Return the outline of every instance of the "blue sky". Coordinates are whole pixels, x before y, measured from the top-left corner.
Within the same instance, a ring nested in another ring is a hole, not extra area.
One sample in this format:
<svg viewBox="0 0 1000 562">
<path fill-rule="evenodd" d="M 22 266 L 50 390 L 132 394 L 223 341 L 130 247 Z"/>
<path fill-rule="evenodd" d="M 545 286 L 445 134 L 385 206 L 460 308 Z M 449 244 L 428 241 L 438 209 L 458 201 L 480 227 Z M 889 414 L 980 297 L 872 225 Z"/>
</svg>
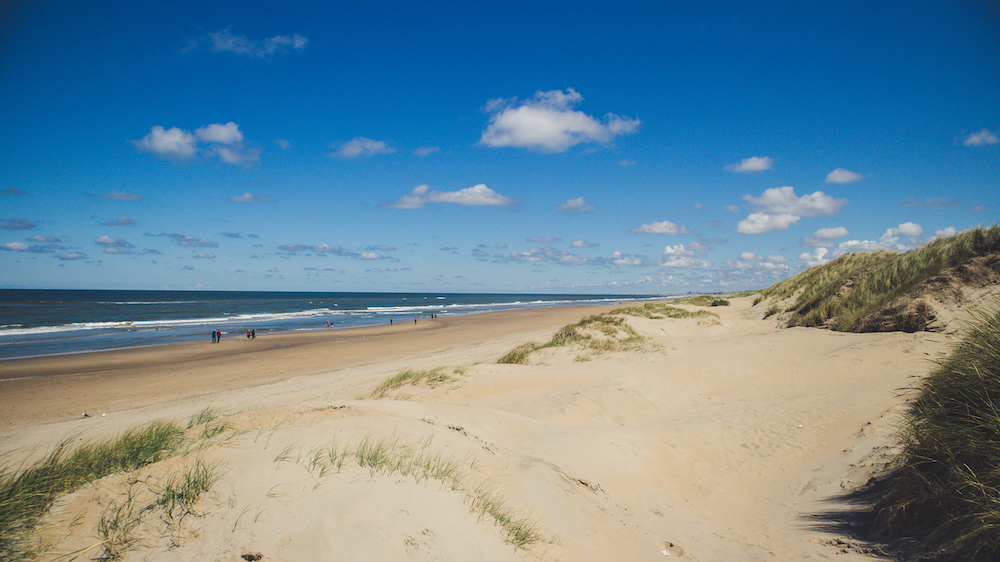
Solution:
<svg viewBox="0 0 1000 562">
<path fill-rule="evenodd" d="M 884 248 L 902 251 L 970 227 L 996 224 L 1000 203 L 1000 7 L 996 2 L 503 2 L 383 2 L 263 4 L 240 2 L 40 2 L 3 2 L 0 18 L 0 287 L 247 290 L 658 293 L 732 290 L 764 286 L 850 251 Z"/>
</svg>

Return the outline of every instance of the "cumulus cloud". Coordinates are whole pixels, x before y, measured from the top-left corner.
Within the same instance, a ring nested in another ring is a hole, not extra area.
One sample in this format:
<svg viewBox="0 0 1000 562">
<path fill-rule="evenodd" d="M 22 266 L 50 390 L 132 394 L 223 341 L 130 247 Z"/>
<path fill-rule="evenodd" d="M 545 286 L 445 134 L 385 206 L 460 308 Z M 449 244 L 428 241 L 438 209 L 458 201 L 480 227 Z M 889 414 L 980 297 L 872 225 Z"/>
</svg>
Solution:
<svg viewBox="0 0 1000 562">
<path fill-rule="evenodd" d="M 825 181 L 827 183 L 834 183 L 839 184 L 856 182 L 863 178 L 863 176 L 854 172 L 852 172 L 842 168 L 836 168 L 827 175 Z"/>
<path fill-rule="evenodd" d="M 712 246 L 698 242 L 699 241 L 695 241 L 690 243 L 689 247 L 691 250 L 701 252 L 710 251 L 714 249 Z"/>
<path fill-rule="evenodd" d="M 633 229 L 632 232 L 641 233 L 663 234 L 674 235 L 691 232 L 689 228 L 685 226 L 679 226 L 669 221 L 662 221 L 640 225 Z"/>
<path fill-rule="evenodd" d="M 141 140 L 131 141 L 139 150 L 153 153 L 163 158 L 179 160 L 192 158 L 199 153 L 216 156 L 223 162 L 235 165 L 255 163 L 259 158 L 260 151 L 256 149 L 245 149 L 242 145 L 244 137 L 237 124 L 232 121 L 225 124 L 212 124 L 199 128 L 192 132 L 176 127 L 165 129 L 160 126 L 153 126 L 149 134 Z M 207 146 L 199 146 L 199 142 L 203 143 Z"/>
<path fill-rule="evenodd" d="M 419 209 L 430 203 L 448 203 L 463 206 L 484 206 L 505 207 L 513 205 L 518 201 L 499 194 L 481 183 L 475 186 L 452 192 L 444 192 L 430 189 L 428 185 L 419 185 L 413 188 L 412 193 L 402 196 L 399 200 L 382 204 L 385 206 L 400 209 Z"/>
<path fill-rule="evenodd" d="M 562 240 L 557 237 L 550 235 L 545 236 L 533 236 L 526 239 L 526 242 L 535 243 L 550 243 Z"/>
<path fill-rule="evenodd" d="M 954 226 L 950 226 L 943 229 L 936 229 L 935 232 L 934 239 L 940 238 L 944 238 L 948 237 L 953 236 L 957 234 L 957 230 Z"/>
<path fill-rule="evenodd" d="M 575 145 L 594 142 L 604 144 L 611 142 L 615 137 L 636 132 L 641 122 L 637 119 L 625 118 L 608 112 L 601 121 L 572 108 L 584 99 L 574 88 L 564 90 L 538 91 L 532 98 L 521 101 L 516 98 L 490 100 L 484 109 L 490 115 L 488 125 L 481 134 L 480 144 L 492 147 L 517 147 L 549 152 L 563 152 Z"/>
<path fill-rule="evenodd" d="M 204 142 L 217 143 L 229 145 L 240 144 L 243 140 L 243 135 L 238 126 L 235 122 L 231 121 L 225 124 L 211 124 L 197 129 L 193 132 L 197 139 Z"/>
<path fill-rule="evenodd" d="M 833 239 L 846 237 L 849 233 L 848 229 L 842 226 L 840 227 L 820 228 L 814 232 L 813 236 L 822 239 Z"/>
<path fill-rule="evenodd" d="M 847 199 L 835 199 L 821 191 L 817 191 L 811 194 L 796 196 L 792 186 L 784 186 L 766 189 L 761 197 L 754 197 L 750 195 L 746 195 L 742 198 L 753 205 L 759 210 L 767 213 L 784 214 L 789 214 L 801 216 L 828 216 L 838 214 L 843 206 L 847 204 Z"/>
<path fill-rule="evenodd" d="M 127 226 L 136 224 L 137 221 L 126 216 L 123 216 L 116 219 L 111 219 L 100 224 L 103 226 Z"/>
<path fill-rule="evenodd" d="M 233 35 L 228 27 L 217 32 L 211 32 L 192 42 L 187 50 L 194 50 L 206 43 L 213 52 L 222 52 L 258 58 L 268 58 L 276 54 L 292 51 L 299 51 L 305 48 L 308 40 L 299 34 L 287 35 L 277 35 L 261 40 L 255 40 L 239 35 Z"/>
<path fill-rule="evenodd" d="M 254 195 L 248 192 L 241 195 L 233 196 L 229 198 L 229 202 L 240 203 L 267 202 L 273 202 L 275 199 L 269 196 L 262 194 Z"/>
<path fill-rule="evenodd" d="M 426 156 L 437 152 L 440 150 L 439 147 L 427 146 L 429 147 L 419 147 L 413 151 L 413 154 L 417 156 Z"/>
<path fill-rule="evenodd" d="M 745 219 L 738 223 L 735 232 L 743 234 L 760 234 L 780 230 L 787 230 L 789 226 L 797 222 L 801 217 L 786 213 L 773 215 L 767 213 L 759 212 L 751 214 Z"/>
<path fill-rule="evenodd" d="M 342 144 L 338 150 L 330 155 L 343 159 L 354 159 L 364 157 L 370 157 L 382 154 L 390 154 L 395 152 L 394 148 L 390 147 L 383 141 L 376 141 L 362 136 L 358 136 L 353 139 Z"/>
<path fill-rule="evenodd" d="M 795 195 L 793 186 L 786 186 L 766 189 L 761 197 L 744 195 L 744 199 L 759 210 L 737 224 L 736 232 L 746 234 L 757 234 L 781 230 L 786 230 L 803 216 L 826 216 L 838 214 L 843 206 L 847 204 L 847 199 L 835 199 L 819 191 L 799 197 Z"/>
<path fill-rule="evenodd" d="M 587 242 L 582 240 L 575 240 L 571 242 L 571 246 L 575 248 L 588 248 L 595 247 L 599 246 L 599 244 Z"/>
<path fill-rule="evenodd" d="M 197 151 L 195 136 L 191 132 L 175 127 L 166 129 L 158 125 L 152 127 L 150 133 L 142 139 L 132 142 L 142 151 L 154 153 L 165 158 L 176 158 L 180 159 L 192 157 Z"/>
<path fill-rule="evenodd" d="M 666 246 L 663 253 L 663 257 L 659 264 L 659 266 L 692 269 L 697 269 L 710 267 L 711 263 L 705 260 L 696 258 L 702 254 L 686 250 L 683 244 L 673 246 Z"/>
<path fill-rule="evenodd" d="M 807 267 L 814 267 L 828 262 L 830 260 L 827 257 L 829 250 L 824 247 L 820 247 L 813 250 L 813 252 L 804 252 L 799 255 L 798 258 L 803 265 Z"/>
<path fill-rule="evenodd" d="M 38 226 L 26 218 L 20 217 L 16 217 L 14 218 L 0 220 L 0 227 L 11 230 L 28 230 L 36 228 Z"/>
<path fill-rule="evenodd" d="M 561 212 L 573 214 L 580 214 L 592 212 L 597 210 L 596 206 L 589 203 L 582 197 L 578 197 L 566 201 L 557 205 L 555 208 Z"/>
<path fill-rule="evenodd" d="M 87 259 L 87 254 L 79 252 L 64 252 L 55 257 L 60 260 L 69 261 L 84 259 Z"/>
<path fill-rule="evenodd" d="M 744 173 L 747 172 L 755 172 L 771 170 L 773 165 L 773 159 L 769 157 L 753 157 L 742 159 L 740 163 L 727 165 L 724 169 L 728 171 Z"/>
<path fill-rule="evenodd" d="M 200 253 L 194 256 L 194 257 L 198 259 L 215 259 L 216 255 L 213 253 Z"/>
<path fill-rule="evenodd" d="M 901 224 L 894 228 L 887 229 L 880 240 L 881 243 L 890 248 L 900 251 L 906 251 L 918 247 L 921 242 L 916 238 L 924 234 L 924 229 L 918 224 L 911 222 L 907 222 Z M 908 243 L 899 243 L 900 238 L 908 238 Z"/>
<path fill-rule="evenodd" d="M 987 129 L 982 129 L 980 132 L 973 133 L 966 137 L 962 144 L 965 146 L 976 146 L 993 144 L 997 144 L 1000 140 L 995 132 L 993 132 Z"/>
<path fill-rule="evenodd" d="M 45 243 L 52 244 L 61 242 L 61 238 L 45 236 L 35 235 L 27 239 L 30 241 L 38 243 Z"/>
<path fill-rule="evenodd" d="M 94 240 L 99 245 L 105 247 L 106 250 L 109 249 L 133 248 L 133 245 L 122 239 L 114 238 L 108 235 L 104 235 Z"/>
<path fill-rule="evenodd" d="M 2 249 L 9 251 L 29 251 L 29 246 L 21 242 L 8 242 L 3 244 Z"/>
</svg>

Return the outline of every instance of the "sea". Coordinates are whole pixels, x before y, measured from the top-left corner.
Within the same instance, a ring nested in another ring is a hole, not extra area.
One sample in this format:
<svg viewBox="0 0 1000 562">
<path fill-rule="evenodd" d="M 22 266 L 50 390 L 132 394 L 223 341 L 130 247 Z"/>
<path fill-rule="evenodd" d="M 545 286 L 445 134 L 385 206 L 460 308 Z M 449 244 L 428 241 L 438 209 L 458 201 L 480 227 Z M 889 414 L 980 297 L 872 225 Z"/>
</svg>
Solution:
<svg viewBox="0 0 1000 562">
<path fill-rule="evenodd" d="M 246 330 L 255 330 L 258 337 L 273 333 L 356 327 L 425 318 L 499 312 L 515 309 L 577 305 L 593 305 L 667 298 L 661 295 L 498 294 L 482 293 L 394 293 L 171 291 L 114 290 L 54 290 L 0 289 L 0 360 L 153 346 L 200 340 L 210 341 L 212 330 L 221 330 L 223 337 L 245 337 Z"/>
</svg>

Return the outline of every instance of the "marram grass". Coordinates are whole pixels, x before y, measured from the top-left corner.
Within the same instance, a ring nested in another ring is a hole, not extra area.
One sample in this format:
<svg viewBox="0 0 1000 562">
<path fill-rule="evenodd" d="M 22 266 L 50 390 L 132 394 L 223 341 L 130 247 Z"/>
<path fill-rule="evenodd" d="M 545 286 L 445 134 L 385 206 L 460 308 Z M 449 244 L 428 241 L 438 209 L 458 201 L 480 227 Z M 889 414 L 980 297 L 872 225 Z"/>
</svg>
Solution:
<svg viewBox="0 0 1000 562">
<path fill-rule="evenodd" d="M 939 238 L 919 248 L 900 254 L 887 251 L 863 252 L 847 254 L 764 289 L 754 304 L 770 299 L 772 303 L 768 314 L 789 312 L 788 326 L 827 326 L 839 331 L 854 331 L 862 329 L 862 319 L 886 306 L 918 284 L 968 260 L 1000 251 L 1000 227 L 995 225 L 988 228 L 979 227 L 945 238 Z M 793 297 L 791 304 L 777 303 Z"/>
<path fill-rule="evenodd" d="M 876 506 L 878 530 L 889 537 L 917 537 L 939 551 L 941 559 L 964 560 L 1000 560 L 1000 311 L 981 317 L 951 353 L 918 387 L 919 393 L 908 415 L 902 437 L 903 451 L 894 469 L 887 477 L 885 490 Z"/>
<path fill-rule="evenodd" d="M 176 424 L 167 422 L 155 422 L 147 426 L 131 430 L 113 439 L 86 443 L 72 450 L 72 438 L 63 441 L 46 458 L 21 469 L 0 468 L 0 560 L 9 561 L 31 560 L 37 553 L 38 546 L 34 534 L 35 525 L 50 507 L 56 498 L 113 473 L 132 471 L 167 457 L 180 447 L 184 430 Z"/>
</svg>

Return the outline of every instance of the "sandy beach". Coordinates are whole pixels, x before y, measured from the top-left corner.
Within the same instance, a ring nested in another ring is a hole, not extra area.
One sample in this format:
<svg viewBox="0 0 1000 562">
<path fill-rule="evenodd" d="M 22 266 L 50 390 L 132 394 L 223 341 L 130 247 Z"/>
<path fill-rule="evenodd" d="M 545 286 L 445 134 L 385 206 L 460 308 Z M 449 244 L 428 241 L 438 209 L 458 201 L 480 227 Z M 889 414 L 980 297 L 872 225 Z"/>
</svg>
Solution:
<svg viewBox="0 0 1000 562">
<path fill-rule="evenodd" d="M 40 455 L 69 435 L 81 439 L 107 437 L 157 419 L 187 420 L 207 407 L 221 413 L 227 429 L 188 454 L 152 464 L 134 474 L 109 477 L 57 501 L 47 522 L 52 558 L 74 552 L 82 561 L 99 556 L 92 527 L 102 511 L 135 486 L 153 489 L 167 476 L 200 459 L 217 467 L 218 479 L 190 515 L 172 526 L 152 516 L 126 552 L 125 560 L 391 560 L 870 560 L 863 548 L 823 521 L 823 514 L 848 509 L 838 496 L 864 482 L 886 461 L 908 388 L 945 354 L 952 336 L 930 333 L 853 334 L 803 328 L 782 329 L 747 297 L 710 309 L 718 318 L 660 319 L 629 317 L 627 322 L 645 338 L 638 349 L 610 352 L 562 346 L 534 352 L 526 365 L 497 365 L 497 359 L 521 343 L 548 341 L 557 328 L 616 306 L 542 308 L 360 328 L 209 341 L 150 348 L 0 362 L 0 448 L 10 462 Z M 373 471 L 351 462 L 320 468 L 318 452 L 356 447 L 367 440 L 391 443 L 398 449 L 454 460 L 458 480 Z M 475 506 L 482 497 L 493 498 L 515 517 L 531 523 L 540 540 L 516 549 L 501 526 Z M 439 369 L 449 379 L 434 385 L 404 386 L 377 400 L 358 400 L 382 381 L 407 369 Z"/>
</svg>

